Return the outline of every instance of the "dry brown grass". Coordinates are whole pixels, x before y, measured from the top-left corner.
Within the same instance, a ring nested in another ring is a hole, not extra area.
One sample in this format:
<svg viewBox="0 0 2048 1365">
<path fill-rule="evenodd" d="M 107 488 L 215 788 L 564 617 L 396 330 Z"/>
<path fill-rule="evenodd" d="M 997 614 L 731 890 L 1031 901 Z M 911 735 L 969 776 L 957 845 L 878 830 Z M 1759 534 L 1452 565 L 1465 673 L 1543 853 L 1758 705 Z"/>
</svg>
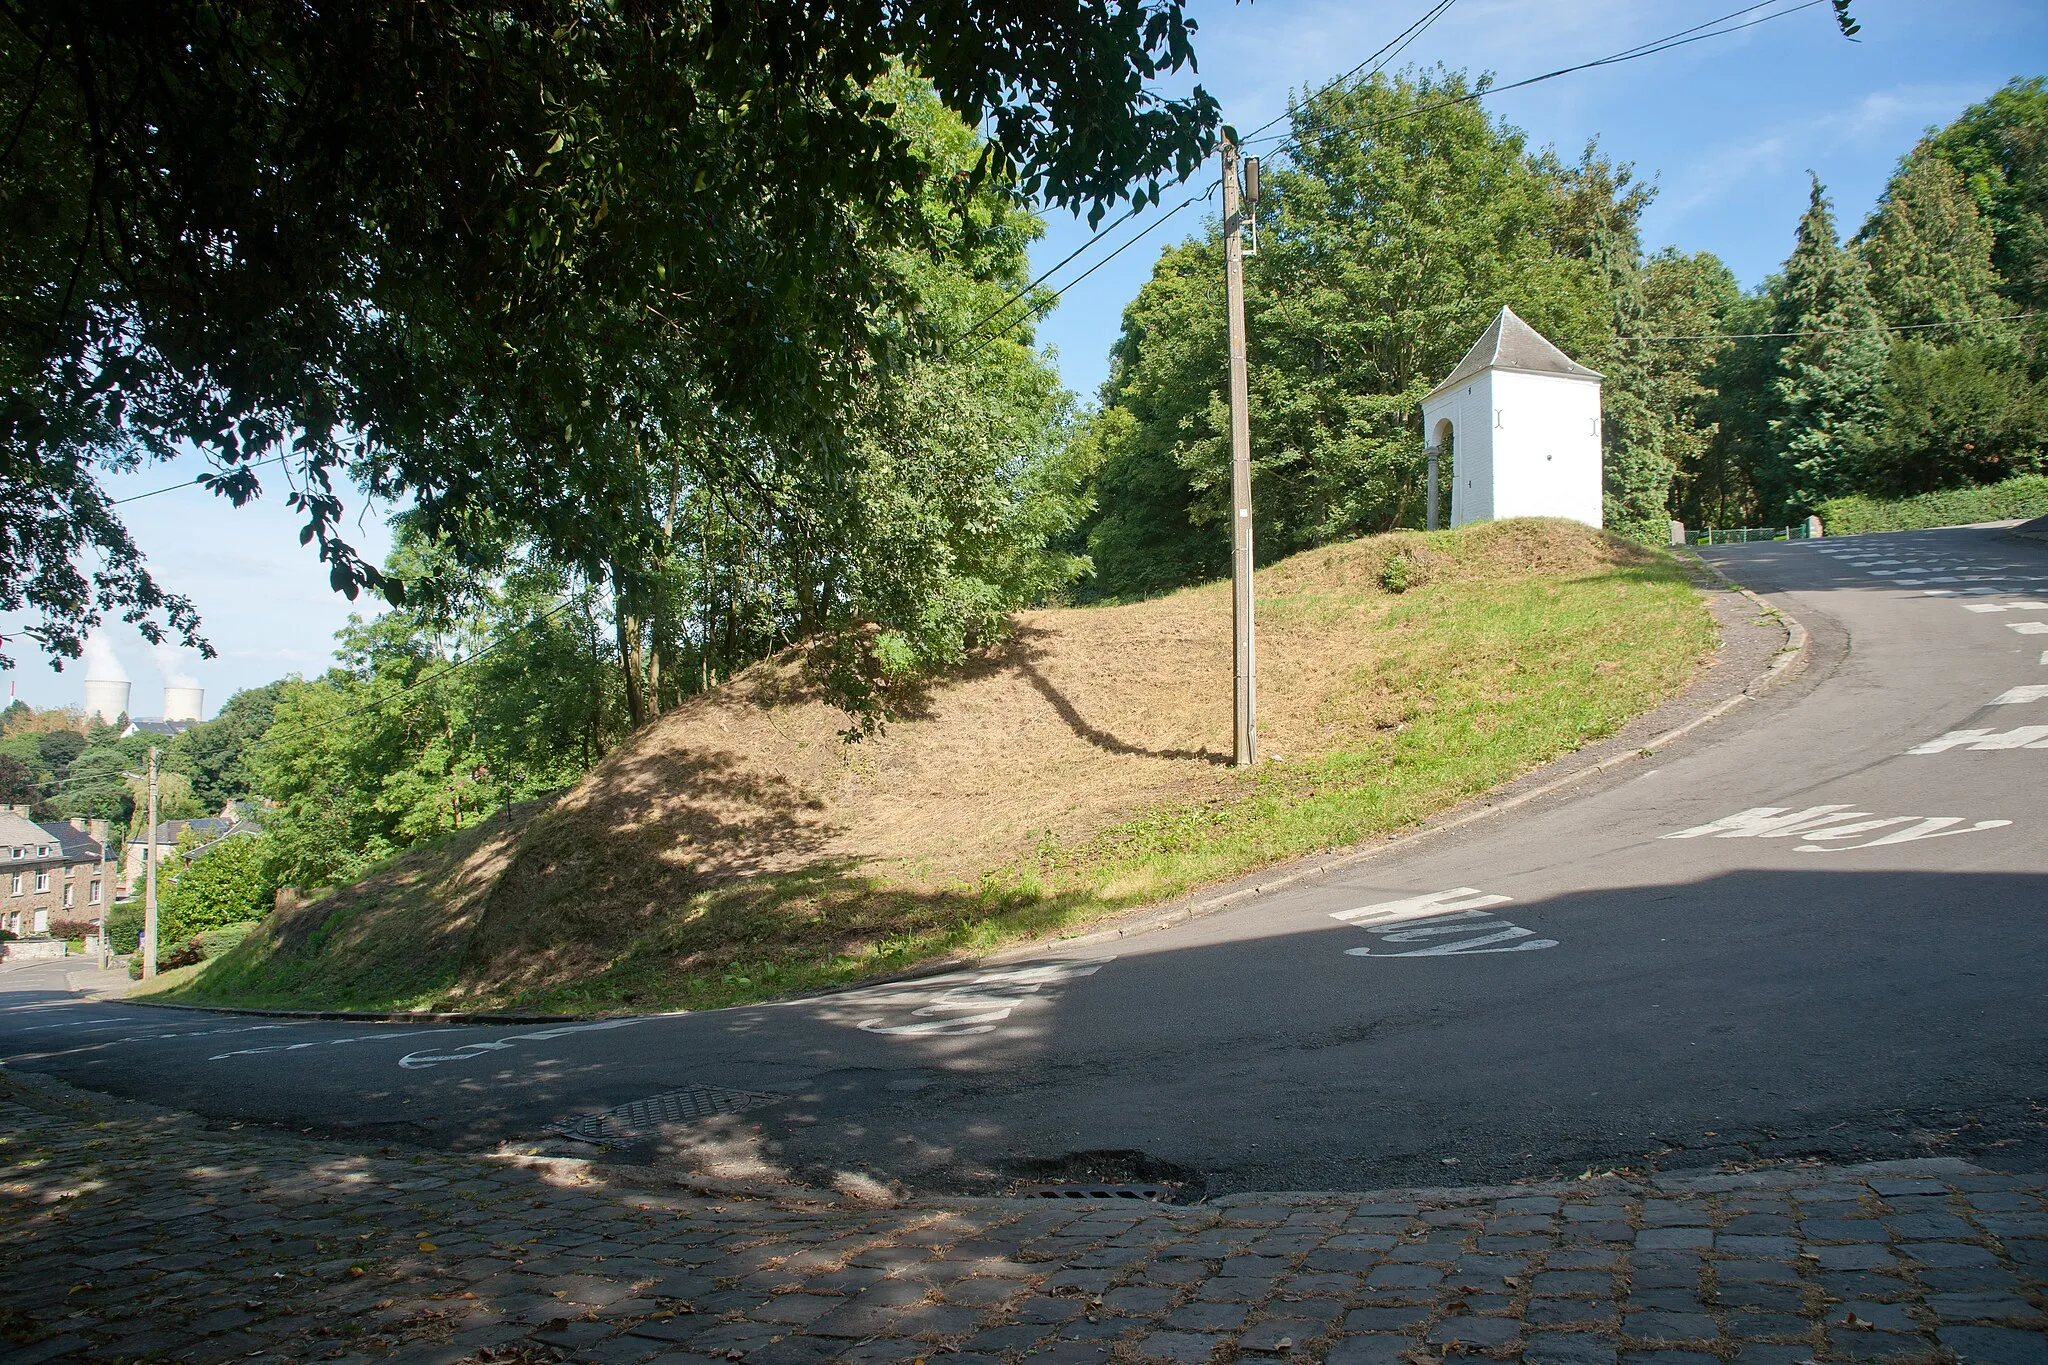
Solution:
<svg viewBox="0 0 2048 1365">
<path fill-rule="evenodd" d="M 641 974 L 716 974 L 753 958 L 845 959 L 896 933 L 914 933 L 987 910 L 990 874 L 1030 864 L 1039 850 L 1072 849 L 1148 810 L 1217 807 L 1245 798 L 1247 777 L 1231 770 L 1230 593 L 1220 582 L 1129 606 L 1020 612 L 1011 639 L 912 698 L 880 737 L 848 744 L 845 715 L 820 699 L 794 651 L 664 715 L 605 759 L 580 785 L 543 809 L 510 813 L 464 839 L 416 854 L 271 926 L 249 959 L 414 952 L 445 965 L 419 988 L 446 1003 L 535 999 L 646 957 Z M 1298 763 L 1353 749 L 1428 710 L 1434 699 L 1385 659 L 1414 635 L 1415 620 L 1383 629 L 1396 606 L 1429 602 L 1429 585 L 1585 578 L 1663 562 L 1652 553 L 1568 523 L 1514 521 L 1430 536 L 1406 532 L 1324 547 L 1258 575 L 1261 751 Z M 1381 578 L 1398 555 L 1411 593 L 1388 593 Z M 209 989 L 228 989 L 234 970 L 209 974 Z M 1664 672 L 1681 682 L 1695 662 L 1685 657 Z"/>
</svg>

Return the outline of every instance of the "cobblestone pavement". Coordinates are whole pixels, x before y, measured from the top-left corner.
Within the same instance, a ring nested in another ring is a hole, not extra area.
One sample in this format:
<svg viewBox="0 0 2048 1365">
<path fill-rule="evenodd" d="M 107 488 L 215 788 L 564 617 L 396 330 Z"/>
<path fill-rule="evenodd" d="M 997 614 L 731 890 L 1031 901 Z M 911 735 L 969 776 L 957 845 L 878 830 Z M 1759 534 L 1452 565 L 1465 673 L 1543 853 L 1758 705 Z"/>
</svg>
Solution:
<svg viewBox="0 0 2048 1365">
<path fill-rule="evenodd" d="M 1020 1362 L 1296 1360 L 1338 1365 L 1420 1365 L 1455 1354 L 1549 1365 L 1794 1365 L 1808 1361 L 2048 1362 L 2048 1177 L 1995 1176 L 1953 1160 L 1644 1179 L 1598 1176 L 1564 1185 L 1373 1194 L 1238 1196 L 1196 1207 L 1019 1198 L 863 1208 L 832 1200 L 748 1200 L 632 1190 L 582 1164 L 363 1152 L 248 1130 L 210 1129 L 189 1117 L 0 1076 L 0 1364 L 70 1360 L 536 1362 Z"/>
</svg>

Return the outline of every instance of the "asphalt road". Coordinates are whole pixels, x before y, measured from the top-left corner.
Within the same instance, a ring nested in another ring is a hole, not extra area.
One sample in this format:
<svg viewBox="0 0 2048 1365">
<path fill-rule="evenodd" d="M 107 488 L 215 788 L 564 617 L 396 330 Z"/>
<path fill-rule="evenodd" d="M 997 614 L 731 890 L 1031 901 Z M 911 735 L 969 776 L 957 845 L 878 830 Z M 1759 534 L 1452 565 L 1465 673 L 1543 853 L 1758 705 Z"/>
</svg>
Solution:
<svg viewBox="0 0 2048 1365">
<path fill-rule="evenodd" d="M 2048 1170 L 2048 546 L 1980 528 L 1710 550 L 1729 574 L 1782 604 L 1814 632 L 1814 663 L 1799 681 L 1612 778 L 1403 849 L 1328 879 L 1173 928 L 992 969 L 775 1006 L 570 1026 L 432 1028 L 236 1018 L 77 1002 L 47 967 L 0 972 L 0 1057 L 7 1066 L 225 1118 L 377 1141 L 470 1149 L 543 1136 L 551 1125 L 676 1090 L 679 1105 L 725 1110 L 630 1153 L 688 1149 L 694 1162 L 759 1162 L 813 1181 L 856 1170 L 933 1188 L 996 1191 L 1035 1177 L 1178 1179 L 1191 1191 L 1376 1188 L 1806 1155 L 1840 1160 L 1944 1153 L 2011 1170 Z"/>
</svg>

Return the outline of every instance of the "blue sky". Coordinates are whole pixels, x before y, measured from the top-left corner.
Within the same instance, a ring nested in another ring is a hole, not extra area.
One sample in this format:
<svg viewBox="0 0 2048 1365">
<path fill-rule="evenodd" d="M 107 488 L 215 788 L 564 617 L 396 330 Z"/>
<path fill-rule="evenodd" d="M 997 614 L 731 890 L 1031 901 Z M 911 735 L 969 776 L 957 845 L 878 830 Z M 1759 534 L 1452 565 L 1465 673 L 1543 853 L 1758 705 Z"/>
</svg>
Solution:
<svg viewBox="0 0 2048 1365">
<path fill-rule="evenodd" d="M 1542 143 L 1574 156 L 1590 137 L 1660 187 L 1644 225 L 1646 246 L 1714 251 L 1751 286 L 1783 261 L 1814 170 L 1829 188 L 1846 232 L 1869 211 L 1897 160 L 1927 125 L 1943 123 L 2011 78 L 2048 72 L 2048 8 L 2035 0 L 1854 0 L 1862 42 L 1843 41 L 1823 4 L 1734 36 L 1500 95 L 1486 106 Z M 324 667 L 352 605 L 331 592 L 312 551 L 300 547 L 282 479 L 269 478 L 262 501 L 239 511 L 195 488 L 130 504 L 129 525 L 162 583 L 195 598 L 220 658 L 182 664 L 205 688 L 209 714 L 236 689 Z M 1193 0 L 1202 83 L 1221 100 L 1227 121 L 1247 130 L 1284 111 L 1289 94 L 1323 83 L 1365 58 L 1427 8 L 1426 0 L 1368 4 L 1335 0 L 1261 0 L 1249 5 Z M 1614 52 L 1732 11 L 1741 0 L 1459 0 L 1401 59 L 1497 74 L 1502 83 Z M 1200 228 L 1191 209 L 1077 285 L 1038 329 L 1071 389 L 1089 399 L 1101 382 L 1123 308 L 1146 278 L 1160 248 Z M 85 670 L 75 663 L 55 675 L 30 641 L 16 639 L 15 693 L 39 707 L 77 703 Z M 157 711 L 165 666 L 129 628 L 115 626 L 107 641 L 133 683 L 136 714 Z M 1085 225 L 1057 215 L 1032 255 L 1042 270 L 1088 237 Z M 117 497 L 189 479 L 201 466 L 196 458 L 113 480 Z M 1149 211 L 1049 281 L 1057 288 L 1156 218 Z M 389 542 L 377 509 L 359 507 L 363 551 L 380 558 Z"/>
</svg>

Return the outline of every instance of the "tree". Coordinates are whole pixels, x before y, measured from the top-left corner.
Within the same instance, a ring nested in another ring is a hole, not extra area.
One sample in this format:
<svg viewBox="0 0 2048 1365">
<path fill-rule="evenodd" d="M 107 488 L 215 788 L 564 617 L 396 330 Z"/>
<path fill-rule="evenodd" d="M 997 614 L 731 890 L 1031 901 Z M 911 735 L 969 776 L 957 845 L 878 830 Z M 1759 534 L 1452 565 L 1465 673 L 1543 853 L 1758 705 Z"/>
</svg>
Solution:
<svg viewBox="0 0 2048 1365">
<path fill-rule="evenodd" d="M 1993 315 L 1998 307 L 1998 277 L 1992 265 L 1993 238 L 1962 175 L 1934 153 L 1924 139 L 1892 178 L 1876 210 L 1854 240 L 1869 268 L 1871 293 L 1887 323 L 1900 327 L 1959 322 Z"/>
<path fill-rule="evenodd" d="M 1962 174 L 1995 238 L 1992 256 L 2006 299 L 2018 309 L 2038 309 L 2048 303 L 2048 79 L 2015 78 L 1988 99 L 1971 107 L 1928 140 L 1929 151 Z"/>
<path fill-rule="evenodd" d="M 189 728 L 173 738 L 168 747 L 177 765 L 191 774 L 194 797 L 211 812 L 218 812 L 228 801 L 247 798 L 255 793 L 254 778 L 248 767 L 249 751 L 272 722 L 282 682 L 274 682 L 261 687 L 237 691 L 211 720 Z"/>
<path fill-rule="evenodd" d="M 265 851 L 259 838 L 245 834 L 229 836 L 207 845 L 188 844 L 160 870 L 159 941 L 168 948 L 200 933 L 259 919 L 271 909 L 276 888 L 266 873 Z"/>
<path fill-rule="evenodd" d="M 1625 329 L 1602 366 L 1615 399 L 1606 406 L 1606 522 L 1610 529 L 1662 542 L 1668 516 L 1700 524 L 1703 499 L 1718 495 L 1726 472 L 1712 457 L 1720 427 L 1710 409 L 1718 395 L 1707 378 L 1727 343 L 1716 341 L 1740 295 L 1731 271 L 1709 252 L 1687 256 L 1667 247 L 1620 281 L 1617 326 Z"/>
<path fill-rule="evenodd" d="M 1791 515 L 1813 510 L 1821 501 L 1856 489 L 1884 419 L 1881 388 L 1888 346 L 1860 256 L 1839 244 L 1829 203 L 1817 177 L 1813 179 L 1809 208 L 1799 224 L 1794 251 L 1787 262 L 1775 296 L 1772 331 L 1791 334 L 1779 352 L 1772 392 L 1779 411 L 1771 421 L 1772 449 L 1756 476 L 1767 510 Z"/>
<path fill-rule="evenodd" d="M 1334 537 L 1422 523 L 1425 469 L 1418 404 L 1504 303 L 1569 352 L 1599 358 L 1617 329 L 1617 290 L 1637 287 L 1636 223 L 1648 192 L 1589 147 L 1576 163 L 1527 151 L 1520 133 L 1491 119 L 1469 98 L 1479 87 L 1459 73 L 1367 77 L 1315 94 L 1292 111 L 1294 151 L 1264 177 L 1259 255 L 1247 263 L 1247 310 L 1252 362 L 1253 458 L 1261 559 L 1277 557 Z M 1087 544 L 1098 575 L 1088 591 L 1109 596 L 1159 590 L 1221 571 L 1227 560 L 1228 453 L 1220 236 L 1213 228 L 1202 240 L 1163 252 L 1151 279 L 1127 310 L 1091 438 L 1102 446 Z M 1650 478 L 1631 503 L 1660 508 L 1669 462 L 1641 424 L 1625 425 L 1624 462 L 1640 450 Z"/>
<path fill-rule="evenodd" d="M 119 750 L 108 747 L 95 747 L 82 753 L 67 766 L 54 806 L 62 818 L 104 818 L 124 826 L 133 814 L 135 803 L 127 778 L 128 760 Z"/>
<path fill-rule="evenodd" d="M 2027 350 L 2039 351 L 2040 337 L 2025 346 L 2017 335 L 1974 336 L 1943 346 L 1905 337 L 1894 342 L 1887 363 L 1884 399 L 1887 422 L 1868 478 L 1872 492 L 1901 496 L 1995 481 L 2043 470 L 2043 447 L 2048 444 L 2048 382 L 2029 373 Z"/>
<path fill-rule="evenodd" d="M 721 494 L 750 486 L 725 458 L 733 448 L 774 446 L 789 500 L 846 485 L 845 415 L 865 385 L 938 339 L 915 313 L 905 260 L 970 250 L 980 222 L 963 206 L 989 186 L 1092 214 L 1192 171 L 1212 145 L 1216 105 L 1203 91 L 1162 98 L 1147 83 L 1194 60 L 1182 2 L 1016 6 L 941 0 L 603 6 L 548 0 L 512 8 L 466 0 L 389 0 L 311 7 L 260 0 L 72 0 L 0 13 L 0 225 L 0 445 L 10 472 L 3 511 L 30 529 L 0 545 L 0 607 L 37 610 L 33 633 L 56 656 L 76 656 L 82 630 L 113 609 L 145 631 L 203 645 L 192 606 L 155 585 L 96 480 L 103 470 L 168 457 L 189 440 L 220 462 L 214 489 L 240 503 L 260 491 L 255 462 L 276 455 L 296 466 L 292 499 L 338 591 L 402 591 L 341 534 L 345 482 L 409 505 L 429 538 L 487 546 L 521 540 L 593 573 L 617 556 L 632 598 L 663 540 L 654 471 L 685 458 L 700 484 Z M 919 156 L 880 83 L 900 59 L 985 140 L 964 172 Z M 108 566 L 89 582 L 72 565 L 89 544 Z"/>
</svg>

